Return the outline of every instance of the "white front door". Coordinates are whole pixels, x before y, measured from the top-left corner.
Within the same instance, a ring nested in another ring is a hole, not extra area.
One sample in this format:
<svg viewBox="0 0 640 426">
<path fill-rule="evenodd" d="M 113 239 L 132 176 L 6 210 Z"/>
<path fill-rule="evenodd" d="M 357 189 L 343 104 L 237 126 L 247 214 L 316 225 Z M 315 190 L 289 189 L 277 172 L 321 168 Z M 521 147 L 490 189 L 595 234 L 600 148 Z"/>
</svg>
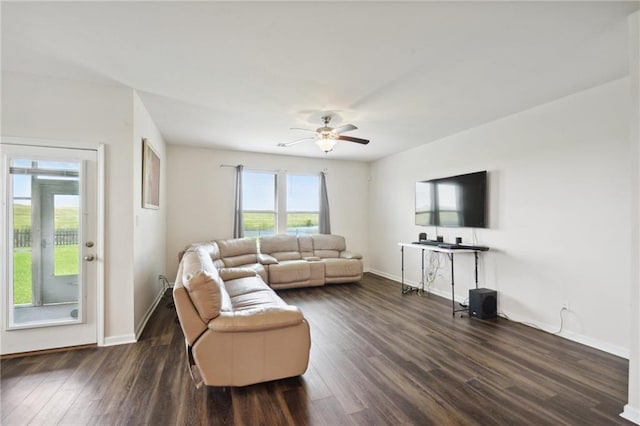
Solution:
<svg viewBox="0 0 640 426">
<path fill-rule="evenodd" d="M 0 344 L 0 354 L 16 353 L 97 343 L 96 313 L 97 285 L 97 154 L 95 150 L 3 144 L 0 148 L 2 163 L 3 241 L 5 249 L 1 271 L 3 284 L 2 292 L 2 326 Z"/>
</svg>

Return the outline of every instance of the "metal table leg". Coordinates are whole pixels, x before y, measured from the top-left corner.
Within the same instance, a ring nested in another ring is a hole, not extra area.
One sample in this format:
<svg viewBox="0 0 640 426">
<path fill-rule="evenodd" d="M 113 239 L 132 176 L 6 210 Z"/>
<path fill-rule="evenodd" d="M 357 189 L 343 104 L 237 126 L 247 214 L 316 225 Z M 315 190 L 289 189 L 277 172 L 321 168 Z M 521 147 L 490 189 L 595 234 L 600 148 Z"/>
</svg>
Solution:
<svg viewBox="0 0 640 426">
<path fill-rule="evenodd" d="M 456 312 L 455 308 L 455 304 L 454 277 L 454 257 L 453 253 L 449 253 L 448 256 L 450 260 L 451 266 L 451 279 L 452 299 L 452 316 L 455 316 L 455 312 Z"/>
<path fill-rule="evenodd" d="M 404 246 L 401 246 L 401 293 L 404 294 L 405 294 L 404 275 Z"/>
</svg>

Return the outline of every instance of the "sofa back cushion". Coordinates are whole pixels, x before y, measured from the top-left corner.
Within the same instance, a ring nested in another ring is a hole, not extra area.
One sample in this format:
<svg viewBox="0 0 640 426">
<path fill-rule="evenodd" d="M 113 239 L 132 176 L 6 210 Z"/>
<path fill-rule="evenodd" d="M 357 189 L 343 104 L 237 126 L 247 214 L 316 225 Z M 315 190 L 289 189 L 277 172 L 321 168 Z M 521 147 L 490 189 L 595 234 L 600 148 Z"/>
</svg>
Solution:
<svg viewBox="0 0 640 426">
<path fill-rule="evenodd" d="M 315 255 L 313 251 L 313 238 L 309 235 L 301 235 L 297 237 L 298 239 L 298 244 L 300 253 L 303 258 L 311 257 Z"/>
<path fill-rule="evenodd" d="M 203 249 L 208 253 L 217 269 L 224 267 L 224 263 L 221 258 L 219 247 L 215 241 L 208 241 L 210 242 L 202 243 L 198 247 Z"/>
<path fill-rule="evenodd" d="M 217 268 L 214 267 L 212 259 L 207 248 L 199 246 L 193 250 L 186 251 L 182 260 L 182 285 L 186 288 L 190 298 L 200 317 L 206 323 L 218 316 L 221 310 L 229 310 L 231 305 L 229 297 L 224 286 L 224 282 L 219 275 Z"/>
<path fill-rule="evenodd" d="M 314 255 L 323 258 L 339 258 L 340 252 L 346 250 L 346 245 L 344 237 L 336 235 L 316 234 L 318 235 L 312 235 Z"/>
<path fill-rule="evenodd" d="M 219 269 L 225 267 L 224 263 L 221 258 L 219 248 L 215 241 L 208 241 L 206 242 L 201 242 L 192 244 L 188 246 L 183 250 L 179 252 L 178 257 L 178 261 L 180 262 L 185 253 L 189 251 L 194 251 L 197 249 L 203 250 L 208 253 L 212 260 L 215 266 Z"/>
<path fill-rule="evenodd" d="M 302 257 L 299 250 L 298 243 L 298 239 L 296 236 L 284 235 L 277 235 L 273 236 L 268 236 L 260 238 L 260 252 L 275 257 L 278 261 L 295 260 L 301 259 Z"/>
<path fill-rule="evenodd" d="M 212 319 L 217 317 L 220 313 L 222 305 L 222 291 L 223 285 L 219 276 L 216 277 L 215 267 L 212 271 L 199 270 L 193 274 L 189 274 L 185 277 L 184 286 L 187 290 L 192 301 L 202 320 L 207 323 Z"/>
<path fill-rule="evenodd" d="M 217 240 L 216 242 L 219 249 L 220 255 L 225 267 L 228 268 L 257 263 L 257 249 L 256 240 L 252 238 L 241 238 L 237 239 Z"/>
</svg>

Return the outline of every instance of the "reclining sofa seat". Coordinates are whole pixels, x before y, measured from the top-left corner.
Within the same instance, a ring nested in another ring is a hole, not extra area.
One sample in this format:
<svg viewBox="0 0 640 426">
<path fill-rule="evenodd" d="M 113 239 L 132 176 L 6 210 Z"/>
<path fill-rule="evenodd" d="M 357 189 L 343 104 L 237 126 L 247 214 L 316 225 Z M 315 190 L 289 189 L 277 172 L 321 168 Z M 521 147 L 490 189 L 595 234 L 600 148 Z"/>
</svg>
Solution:
<svg viewBox="0 0 640 426">
<path fill-rule="evenodd" d="M 339 283 L 361 281 L 363 273 L 362 255 L 352 252 L 346 250 L 346 245 L 345 238 L 338 235 L 321 234 L 311 235 L 314 256 L 321 259 L 325 266 L 325 275 L 324 280 L 326 284 L 333 283 Z"/>
<path fill-rule="evenodd" d="M 267 272 L 262 264 L 258 260 L 258 252 L 256 240 L 252 238 L 240 238 L 236 239 L 216 240 L 214 244 L 218 246 L 219 256 L 211 256 L 215 260 L 220 259 L 224 268 L 235 268 L 239 267 L 253 269 L 265 282 L 269 282 Z M 220 262 L 216 265 L 220 270 Z"/>
<path fill-rule="evenodd" d="M 297 236 L 281 235 L 262 237 L 260 241 L 260 253 L 257 258 L 266 266 L 269 285 L 274 288 L 286 288 L 323 285 L 327 283 L 338 283 L 355 282 L 361 280 L 363 271 L 362 255 L 347 251 L 344 237 L 336 235 L 322 235 Z"/>
<path fill-rule="evenodd" d="M 324 285 L 324 267 L 319 258 L 314 257 L 312 252 L 301 252 L 299 245 L 299 237 L 287 235 L 264 236 L 259 240 L 260 250 L 259 260 L 267 267 L 268 280 L 270 287 L 278 289 Z M 310 256 L 303 257 L 304 253 Z"/>
<path fill-rule="evenodd" d="M 212 256 L 218 255 L 216 243 L 205 243 L 190 247 L 183 253 L 173 291 L 178 318 L 185 337 L 191 374 L 193 378 L 193 365 L 197 366 L 203 384 L 211 386 L 240 386 L 301 375 L 307 370 L 310 346 L 309 325 L 297 307 L 287 305 L 262 279 L 254 270 L 245 268 L 222 268 L 219 273 Z"/>
</svg>

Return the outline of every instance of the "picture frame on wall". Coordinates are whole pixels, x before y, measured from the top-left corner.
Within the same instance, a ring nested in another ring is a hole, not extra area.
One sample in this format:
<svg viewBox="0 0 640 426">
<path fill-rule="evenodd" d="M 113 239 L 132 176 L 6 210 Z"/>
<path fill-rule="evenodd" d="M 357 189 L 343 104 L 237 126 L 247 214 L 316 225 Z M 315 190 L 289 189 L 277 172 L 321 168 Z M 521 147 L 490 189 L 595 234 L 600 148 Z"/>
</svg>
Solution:
<svg viewBox="0 0 640 426">
<path fill-rule="evenodd" d="M 142 176 L 142 207 L 149 209 L 160 209 L 160 159 L 153 147 L 145 137 L 142 140 L 143 153 Z"/>
</svg>

